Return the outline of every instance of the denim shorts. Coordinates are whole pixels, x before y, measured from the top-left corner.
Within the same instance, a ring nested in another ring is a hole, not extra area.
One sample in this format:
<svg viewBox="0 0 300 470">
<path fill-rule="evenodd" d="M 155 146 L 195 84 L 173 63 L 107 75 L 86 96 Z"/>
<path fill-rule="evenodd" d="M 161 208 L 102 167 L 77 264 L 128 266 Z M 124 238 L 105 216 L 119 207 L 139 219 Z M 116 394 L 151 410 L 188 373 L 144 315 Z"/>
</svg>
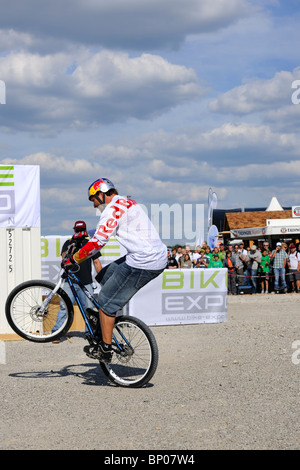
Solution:
<svg viewBox="0 0 300 470">
<path fill-rule="evenodd" d="M 147 270 L 135 268 L 128 265 L 125 261 L 125 257 L 124 257 L 104 267 L 96 277 L 96 280 L 100 283 L 102 287 L 98 297 L 98 301 L 101 309 L 106 315 L 115 317 L 117 311 L 122 309 L 126 305 L 136 292 L 163 272 L 163 269 L 159 270 Z"/>
</svg>

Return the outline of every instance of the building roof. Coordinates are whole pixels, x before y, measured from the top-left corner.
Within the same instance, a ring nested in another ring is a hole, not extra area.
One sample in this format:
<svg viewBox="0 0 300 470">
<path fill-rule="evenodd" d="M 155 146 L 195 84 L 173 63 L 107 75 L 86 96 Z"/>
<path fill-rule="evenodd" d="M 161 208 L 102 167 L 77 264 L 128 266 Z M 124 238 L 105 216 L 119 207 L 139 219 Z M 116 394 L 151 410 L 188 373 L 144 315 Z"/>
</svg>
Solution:
<svg viewBox="0 0 300 470">
<path fill-rule="evenodd" d="M 292 218 L 292 209 L 288 210 L 269 211 L 247 212 L 230 212 L 225 214 L 224 227 L 224 231 L 229 231 L 235 229 L 249 228 L 260 227 L 264 227 L 268 224 L 265 222 L 269 219 L 285 219 Z"/>
</svg>

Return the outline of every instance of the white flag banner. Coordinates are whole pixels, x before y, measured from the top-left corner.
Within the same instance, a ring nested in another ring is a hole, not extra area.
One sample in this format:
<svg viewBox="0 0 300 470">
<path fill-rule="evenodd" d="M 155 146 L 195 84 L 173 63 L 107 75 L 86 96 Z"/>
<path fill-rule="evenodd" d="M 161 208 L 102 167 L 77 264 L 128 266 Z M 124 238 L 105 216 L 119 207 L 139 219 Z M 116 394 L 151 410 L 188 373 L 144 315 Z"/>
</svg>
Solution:
<svg viewBox="0 0 300 470">
<path fill-rule="evenodd" d="M 37 165 L 0 165 L 0 227 L 40 227 L 40 167 Z"/>
</svg>

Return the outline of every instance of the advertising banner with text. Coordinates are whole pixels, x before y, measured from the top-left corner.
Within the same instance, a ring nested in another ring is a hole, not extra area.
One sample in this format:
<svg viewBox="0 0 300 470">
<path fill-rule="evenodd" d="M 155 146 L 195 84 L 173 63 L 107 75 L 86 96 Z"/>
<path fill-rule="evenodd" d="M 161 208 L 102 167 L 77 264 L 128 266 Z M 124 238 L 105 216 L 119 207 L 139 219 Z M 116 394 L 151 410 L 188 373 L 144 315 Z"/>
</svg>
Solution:
<svg viewBox="0 0 300 470">
<path fill-rule="evenodd" d="M 164 325 L 198 323 L 212 323 L 225 322 L 227 318 L 227 268 L 219 269 L 181 269 L 166 270 L 158 277 L 141 289 L 130 301 L 124 312 L 142 319 L 147 325 Z M 55 236 L 41 237 L 42 278 L 57 283 L 61 259 L 60 254 L 64 241 L 71 237 Z M 115 239 L 111 239 L 102 251 L 101 263 L 104 266 L 125 254 L 125 250 Z M 97 283 L 95 293 L 100 288 Z"/>
<path fill-rule="evenodd" d="M 166 270 L 158 277 L 141 289 L 129 302 L 129 314 L 137 317 L 143 320 L 147 325 L 164 325 L 198 323 L 212 323 L 225 322 L 227 319 L 227 269 L 223 268 L 219 269 L 180 269 Z"/>
</svg>

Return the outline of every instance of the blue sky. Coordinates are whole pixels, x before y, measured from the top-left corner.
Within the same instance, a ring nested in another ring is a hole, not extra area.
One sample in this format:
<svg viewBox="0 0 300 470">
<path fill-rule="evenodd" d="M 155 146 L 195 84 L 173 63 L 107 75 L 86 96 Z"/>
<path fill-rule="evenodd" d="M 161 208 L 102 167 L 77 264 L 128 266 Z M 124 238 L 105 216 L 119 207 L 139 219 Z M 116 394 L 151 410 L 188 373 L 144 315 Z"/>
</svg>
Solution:
<svg viewBox="0 0 300 470">
<path fill-rule="evenodd" d="M 0 163 L 39 164 L 41 169 L 41 217 L 43 234 L 69 234 L 75 219 L 86 219 L 89 228 L 95 228 L 97 216 L 87 200 L 87 188 L 92 181 L 103 176 L 112 179 L 121 194 L 128 194 L 146 206 L 152 203 L 207 204 L 208 188 L 212 187 L 218 197 L 218 208 L 226 209 L 238 207 L 267 207 L 274 195 L 283 206 L 299 205 L 300 147 L 300 105 L 292 104 L 292 82 L 300 79 L 299 40 L 300 1 L 207 0 L 80 0 L 2 0 L 0 23 L 0 79 L 6 83 L 6 104 L 0 106 Z"/>
</svg>

